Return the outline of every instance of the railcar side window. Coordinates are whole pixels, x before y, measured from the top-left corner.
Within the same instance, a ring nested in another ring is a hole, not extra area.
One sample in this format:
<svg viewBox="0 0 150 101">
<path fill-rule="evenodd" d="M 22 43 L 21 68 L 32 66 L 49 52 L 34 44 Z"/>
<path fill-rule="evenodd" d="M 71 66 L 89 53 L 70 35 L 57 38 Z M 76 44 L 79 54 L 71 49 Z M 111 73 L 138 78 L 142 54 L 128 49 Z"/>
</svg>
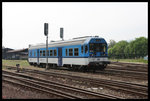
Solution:
<svg viewBox="0 0 150 101">
<path fill-rule="evenodd" d="M 68 53 L 68 52 L 67 48 L 66 51 L 66 57 Z"/>
<path fill-rule="evenodd" d="M 52 56 L 52 50 L 50 50 L 50 56 Z"/>
<path fill-rule="evenodd" d="M 42 56 L 42 51 L 40 49 L 40 56 Z"/>
<path fill-rule="evenodd" d="M 54 56 L 57 56 L 57 52 L 55 48 L 54 52 Z"/>
<path fill-rule="evenodd" d="M 69 56 L 73 56 L 73 49 L 69 49 Z"/>
<path fill-rule="evenodd" d="M 43 56 L 45 56 L 45 50 L 43 50 Z"/>
<path fill-rule="evenodd" d="M 85 49 L 85 53 L 89 52 L 88 51 L 88 48 L 86 44 Z"/>
<path fill-rule="evenodd" d="M 78 48 L 74 48 L 74 56 L 79 56 Z"/>
<path fill-rule="evenodd" d="M 81 51 L 83 54 L 83 46 L 81 46 Z"/>
</svg>

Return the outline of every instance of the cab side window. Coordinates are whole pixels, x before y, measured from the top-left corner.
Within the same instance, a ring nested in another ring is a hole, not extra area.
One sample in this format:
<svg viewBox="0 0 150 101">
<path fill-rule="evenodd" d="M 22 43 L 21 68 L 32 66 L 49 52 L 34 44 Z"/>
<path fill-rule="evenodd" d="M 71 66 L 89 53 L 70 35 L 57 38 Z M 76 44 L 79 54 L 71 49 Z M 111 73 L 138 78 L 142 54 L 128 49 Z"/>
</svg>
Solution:
<svg viewBox="0 0 150 101">
<path fill-rule="evenodd" d="M 89 52 L 88 51 L 88 47 L 89 46 L 85 45 L 85 53 Z"/>
<path fill-rule="evenodd" d="M 83 46 L 81 46 L 81 53 L 83 53 Z"/>
</svg>

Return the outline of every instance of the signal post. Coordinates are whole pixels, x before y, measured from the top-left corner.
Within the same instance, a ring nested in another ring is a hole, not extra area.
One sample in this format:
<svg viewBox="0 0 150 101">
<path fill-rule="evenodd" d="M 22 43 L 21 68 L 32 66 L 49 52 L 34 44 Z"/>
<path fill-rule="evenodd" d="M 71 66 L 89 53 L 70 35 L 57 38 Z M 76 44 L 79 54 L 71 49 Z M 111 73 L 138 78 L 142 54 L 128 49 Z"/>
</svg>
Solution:
<svg viewBox="0 0 150 101">
<path fill-rule="evenodd" d="M 48 23 L 44 23 L 44 33 L 46 37 L 46 71 L 48 68 Z"/>
</svg>

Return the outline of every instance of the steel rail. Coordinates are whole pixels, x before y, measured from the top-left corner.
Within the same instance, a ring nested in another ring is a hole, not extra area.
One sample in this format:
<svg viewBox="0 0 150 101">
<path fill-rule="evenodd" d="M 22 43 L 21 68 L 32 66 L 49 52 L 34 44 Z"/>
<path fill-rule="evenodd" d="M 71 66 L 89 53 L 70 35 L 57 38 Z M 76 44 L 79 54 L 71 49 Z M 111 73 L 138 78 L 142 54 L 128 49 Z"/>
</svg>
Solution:
<svg viewBox="0 0 150 101">
<path fill-rule="evenodd" d="M 140 72 L 147 73 L 148 71 L 148 69 L 144 69 L 132 68 L 125 67 L 114 65 L 109 65 L 109 67 L 108 65 L 106 69 L 114 69 L 123 70 L 134 71 L 137 72 L 135 71 Z"/>
<path fill-rule="evenodd" d="M 141 67 L 146 67 L 144 68 L 148 67 L 148 64 L 142 64 L 134 63 L 130 63 L 118 62 L 111 62 L 110 64 L 120 65 L 132 67 L 132 66 Z"/>
<path fill-rule="evenodd" d="M 21 82 L 25 82 L 23 81 L 28 82 L 26 81 L 30 82 L 42 85 L 51 86 L 55 87 L 59 87 L 61 90 L 61 88 L 74 91 L 75 92 L 80 93 L 84 93 L 86 95 L 93 96 L 98 98 L 102 98 L 109 99 L 107 98 L 112 99 L 121 99 L 121 97 L 118 97 L 106 94 L 102 94 L 86 90 L 74 87 L 72 87 L 68 85 L 54 82 L 45 80 L 43 79 L 36 78 L 26 75 L 18 74 L 20 75 L 16 74 L 19 76 L 25 76 L 23 77 L 27 76 L 26 77 L 31 79 L 32 77 L 32 80 L 21 78 L 20 79 L 13 76 L 10 76 L 3 74 L 3 77 L 8 77 L 14 79 L 20 80 Z"/>
<path fill-rule="evenodd" d="M 121 77 L 130 78 L 143 80 L 147 80 L 148 79 L 148 75 L 144 75 L 143 77 L 143 75 L 131 74 L 126 73 L 122 72 L 122 73 L 118 71 L 112 70 L 106 70 L 104 71 L 96 71 L 96 73 L 100 73 L 104 74 L 115 75 Z"/>
<path fill-rule="evenodd" d="M 134 74 L 139 75 L 149 75 L 147 74 L 149 73 L 145 72 L 134 71 L 130 70 L 131 71 L 127 70 L 123 69 L 125 70 L 122 69 L 112 68 L 108 68 L 104 70 L 109 71 L 119 72 L 130 73 L 134 75 Z"/>
<path fill-rule="evenodd" d="M 131 74 L 132 73 L 134 72 L 129 71 L 128 73 L 127 73 L 123 75 L 122 76 L 121 72 L 125 72 L 127 71 L 113 69 L 107 69 L 104 71 L 99 71 L 99 70 L 94 73 L 98 73 L 109 74 L 116 75 L 120 76 L 120 73 L 122 77 L 130 78 L 139 79 L 147 80 L 148 79 L 147 74 L 143 74 L 146 76 L 141 76 L 141 74 Z M 12 69 L 11 66 L 6 66 L 7 69 Z M 12 66 L 14 70 L 17 68 Z M 65 69 L 58 69 L 61 70 L 67 70 Z M 31 69 L 25 69 L 28 70 L 33 70 Z M 24 69 L 25 68 L 21 69 L 24 70 Z M 129 73 L 130 72 L 130 74 L 127 74 Z M 133 75 L 134 75 L 134 76 L 133 77 Z"/>
<path fill-rule="evenodd" d="M 84 77 L 75 76 L 66 74 L 60 74 L 52 72 L 45 72 L 41 71 L 43 72 L 39 71 L 38 72 L 36 71 L 37 72 L 33 71 L 29 71 L 32 72 L 39 73 L 44 75 L 55 76 L 60 77 L 60 76 L 64 78 L 67 78 L 79 81 L 79 80 L 84 82 L 87 81 L 85 82 L 90 82 L 92 84 L 100 86 L 105 86 L 106 88 L 106 86 L 110 88 L 117 89 L 117 90 L 119 89 L 127 92 L 134 93 L 140 95 L 142 95 L 147 96 L 147 86 L 145 86 L 137 84 L 128 83 L 124 82 L 116 81 L 101 79 L 97 79 Z M 142 91 L 146 92 L 146 93 L 140 92 Z M 131 86 L 135 86 L 133 87 L 131 89 Z M 137 86 L 138 86 L 138 88 L 134 88 Z M 137 91 L 138 89 L 138 93 Z M 121 88 L 118 88 L 119 87 Z"/>
<path fill-rule="evenodd" d="M 21 83 L 10 80 L 4 79 L 2 79 L 2 81 L 7 82 L 12 84 L 22 86 L 20 87 L 25 87 L 36 90 L 37 91 L 39 91 L 45 93 L 50 94 L 62 97 L 66 99 L 76 99 L 76 98 L 64 95 L 63 94 L 52 91 L 47 90 L 39 88 L 39 87 L 32 86 Z"/>
<path fill-rule="evenodd" d="M 138 95 L 142 95 L 147 96 L 147 86 L 136 84 L 129 83 L 117 81 L 108 80 L 100 79 L 96 79 L 84 77 L 75 76 L 66 74 L 59 73 L 49 72 L 34 70 L 29 69 L 25 69 L 26 72 L 33 72 L 31 73 L 35 72 L 34 73 L 46 75 L 64 78 L 68 78 L 71 79 L 73 78 L 74 80 L 90 82 L 91 84 L 103 86 L 115 89 L 119 89 L 127 92 L 138 94 Z M 132 87 L 132 88 L 130 87 L 131 85 Z M 138 88 L 136 87 L 137 85 L 138 87 Z M 143 93 L 144 92 L 146 93 Z"/>
</svg>

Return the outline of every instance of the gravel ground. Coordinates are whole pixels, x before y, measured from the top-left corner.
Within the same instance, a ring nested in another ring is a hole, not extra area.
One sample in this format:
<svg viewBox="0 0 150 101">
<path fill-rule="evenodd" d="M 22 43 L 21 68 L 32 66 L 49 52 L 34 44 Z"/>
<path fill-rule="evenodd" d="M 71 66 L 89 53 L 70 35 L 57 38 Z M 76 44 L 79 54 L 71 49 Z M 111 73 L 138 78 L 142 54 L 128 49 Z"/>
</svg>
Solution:
<svg viewBox="0 0 150 101">
<path fill-rule="evenodd" d="M 113 95 L 121 97 L 127 99 L 144 99 L 141 97 L 136 95 L 132 95 L 127 93 L 123 93 L 122 91 L 117 90 L 113 90 L 106 87 L 97 87 L 93 85 L 89 85 L 86 83 L 87 84 L 77 81 L 71 80 L 60 78 L 56 78 L 52 76 L 46 76 L 38 74 L 35 74 L 37 75 L 30 73 L 26 73 L 29 75 L 40 78 L 45 79 L 50 81 L 54 81 L 60 83 L 71 85 L 71 86 L 80 88 L 88 90 L 97 92 L 105 94 Z"/>
<path fill-rule="evenodd" d="M 2 82 L 2 99 L 56 99 L 57 98 L 58 100 L 58 97 L 57 97 L 53 95 L 48 95 L 38 92 L 34 91 L 30 89 L 28 89 L 15 85 L 4 82 Z"/>
<path fill-rule="evenodd" d="M 109 74 L 97 73 L 87 72 L 89 73 L 85 72 L 87 73 L 79 72 L 77 72 L 65 70 L 60 70 L 52 69 L 47 70 L 49 71 L 61 73 L 70 74 L 71 75 L 75 75 L 80 76 L 78 75 L 82 76 L 94 78 L 101 78 L 105 79 L 112 80 L 124 81 L 134 83 L 145 85 L 148 85 L 148 80 L 143 80 L 139 79 L 127 78 L 123 77 L 119 76 L 121 77 L 118 76 Z M 38 70 L 45 71 L 45 68 L 42 68 L 31 66 L 27 67 L 22 67 L 25 68 L 30 69 L 34 69 Z"/>
<path fill-rule="evenodd" d="M 90 72 L 86 73 L 80 72 L 76 72 L 64 70 L 59 70 L 52 69 L 48 70 L 48 71 L 60 73 L 68 74 L 77 76 L 81 75 L 80 76 L 93 78 L 102 79 L 113 80 L 120 81 L 124 81 L 132 83 L 140 84 L 144 85 L 148 85 L 148 80 L 135 79 L 131 78 L 127 78 L 119 76 L 112 75 L 110 74 L 96 73 L 92 73 Z"/>
<path fill-rule="evenodd" d="M 120 92 L 119 90 L 117 91 L 109 89 L 104 87 L 100 87 L 90 86 L 86 84 L 86 85 L 81 84 L 80 82 L 76 82 L 72 80 L 70 80 L 59 78 L 55 78 L 50 76 L 50 77 L 38 75 L 34 75 L 30 74 L 35 77 L 44 78 L 48 80 L 52 80 L 61 83 L 69 84 L 69 85 L 85 89 L 89 90 L 106 94 L 109 94 L 119 96 L 128 99 L 143 99 L 143 98 L 138 96 L 125 93 Z M 4 98 L 13 99 L 11 98 L 19 99 L 17 98 L 26 99 L 49 99 L 54 98 L 56 97 L 50 96 L 48 96 L 44 94 L 36 92 L 33 92 L 33 91 L 20 88 L 19 89 L 16 85 L 15 87 L 9 84 L 3 84 L 3 88 L 2 86 L 3 92 L 3 96 Z M 87 77 L 94 78 L 101 78 L 111 80 L 125 81 L 139 84 L 148 85 L 148 81 L 144 80 L 140 80 L 128 78 L 117 77 L 117 76 L 105 74 L 101 74 L 87 73 L 77 72 L 62 70 L 49 69 L 48 71 L 62 73 L 67 74 Z M 43 68 L 32 67 L 32 69 L 36 69 L 38 70 L 45 71 L 45 69 Z M 57 96 L 56 98 L 58 98 Z"/>
</svg>

